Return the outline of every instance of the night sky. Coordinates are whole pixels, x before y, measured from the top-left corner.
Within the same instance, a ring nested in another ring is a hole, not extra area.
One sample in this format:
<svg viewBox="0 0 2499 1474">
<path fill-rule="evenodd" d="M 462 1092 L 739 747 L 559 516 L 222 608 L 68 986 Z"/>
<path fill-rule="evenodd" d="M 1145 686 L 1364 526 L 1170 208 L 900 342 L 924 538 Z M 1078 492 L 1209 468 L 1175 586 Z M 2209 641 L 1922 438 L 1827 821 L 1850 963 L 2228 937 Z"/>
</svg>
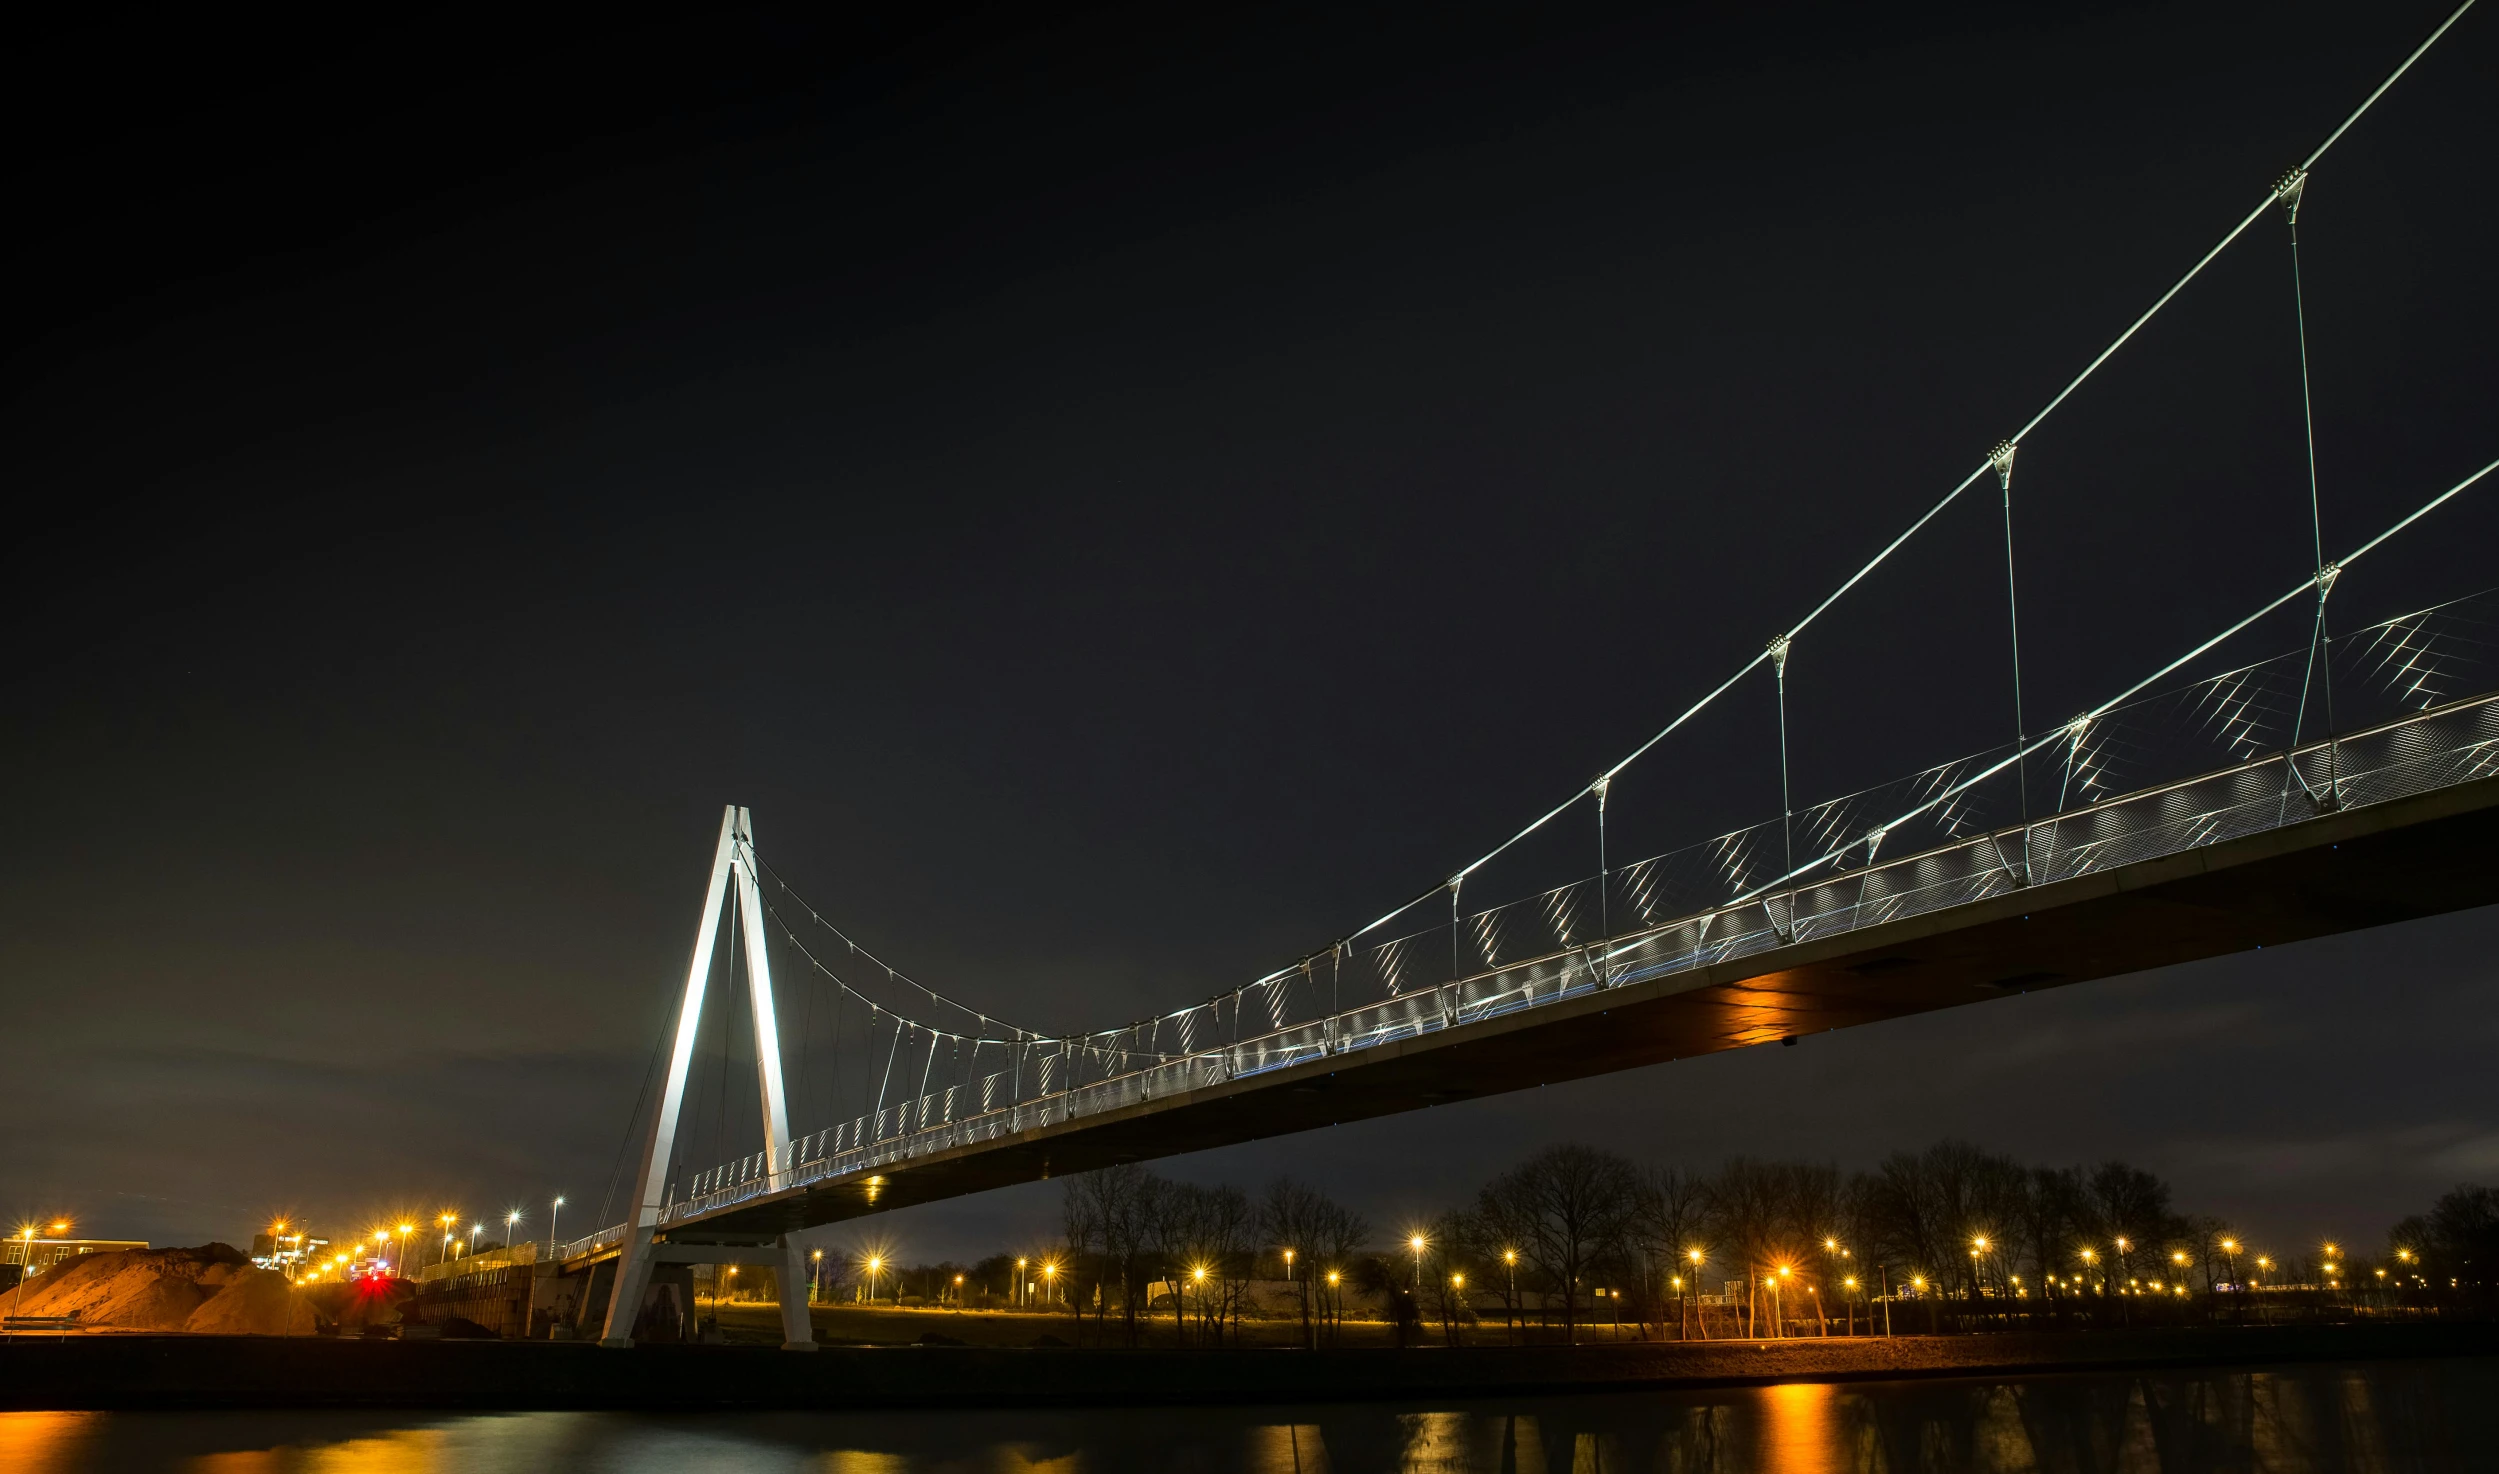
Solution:
<svg viewBox="0 0 2499 1474">
<path fill-rule="evenodd" d="M 2377 5 L 1291 12 L 1230 21 L 1160 9 L 614 22 L 594 32 L 452 22 L 316 34 L 218 18 L 29 33 L 18 48 L 0 440 L 12 505 L 0 628 L 0 1207 L 157 1242 L 237 1241 L 278 1210 L 349 1235 L 385 1213 L 570 1201 L 567 1231 L 594 1228 L 638 1083 L 680 980 L 723 803 L 750 805 L 764 856 L 849 933 L 938 987 L 1037 1027 L 1096 1028 L 1228 989 L 1370 920 L 1558 802 L 1749 658 L 2011 433 L 2323 138 L 2450 7 Z M 1396 1226 L 1539 1145 L 1573 1137 L 1702 1167 L 1731 1154 L 1804 1155 L 1852 1166 L 1952 1133 L 2043 1163 L 2134 1159 L 2264 1243 L 2366 1242 L 2455 1180 L 2499 1177 L 2493 909 L 1176 1160 L 1167 1171 L 1246 1184 L 1302 1173 Z M 2101 699 L 2307 574 L 2312 562 L 2287 243 L 2268 218 L 2023 448 L 2016 479 L 2028 710 L 2048 722 Z M 2301 216 L 2325 542 L 2347 548 L 2499 453 L 2499 16 L 2475 12 L 2328 156 Z M 1850 790 L 2010 736 L 2000 511 L 1990 482 L 1798 645 L 1788 706 L 1800 799 Z M 1618 860 L 1778 813 L 1774 707 L 1758 678 L 1644 762 L 1617 802 Z M 2355 622 L 2499 584 L 2499 489 L 2355 571 L 2335 602 Z M 1037 1243 L 1056 1193 L 1035 1187 L 905 1213 L 865 1229 L 911 1260 Z M 1594 869 L 1593 836 L 1572 828 L 1493 887 L 1517 895 Z M 2298 621 L 2252 633 L 2248 659 L 2299 644 Z"/>
</svg>

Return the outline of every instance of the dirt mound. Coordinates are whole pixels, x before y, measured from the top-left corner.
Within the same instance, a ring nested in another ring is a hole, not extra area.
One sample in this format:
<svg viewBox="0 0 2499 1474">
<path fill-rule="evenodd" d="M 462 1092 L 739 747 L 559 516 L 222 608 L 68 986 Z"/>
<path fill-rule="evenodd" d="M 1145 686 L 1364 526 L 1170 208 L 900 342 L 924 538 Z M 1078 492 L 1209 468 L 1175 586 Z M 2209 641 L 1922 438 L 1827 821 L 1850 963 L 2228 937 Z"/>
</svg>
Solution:
<svg viewBox="0 0 2499 1474">
<path fill-rule="evenodd" d="M 256 1270 L 227 1284 L 194 1309 L 179 1329 L 198 1334 L 312 1334 L 317 1328 L 313 1309 L 278 1272 Z"/>
<path fill-rule="evenodd" d="M 22 1303 L 12 1302 L 9 1313 L 33 1316 L 75 1316 L 82 1324 L 139 1331 L 200 1331 L 233 1334 L 311 1334 L 317 1327 L 312 1309 L 295 1296 L 282 1274 L 253 1267 L 245 1256 L 228 1245 L 214 1243 L 196 1248 L 124 1251 L 84 1255 L 26 1281 Z"/>
</svg>

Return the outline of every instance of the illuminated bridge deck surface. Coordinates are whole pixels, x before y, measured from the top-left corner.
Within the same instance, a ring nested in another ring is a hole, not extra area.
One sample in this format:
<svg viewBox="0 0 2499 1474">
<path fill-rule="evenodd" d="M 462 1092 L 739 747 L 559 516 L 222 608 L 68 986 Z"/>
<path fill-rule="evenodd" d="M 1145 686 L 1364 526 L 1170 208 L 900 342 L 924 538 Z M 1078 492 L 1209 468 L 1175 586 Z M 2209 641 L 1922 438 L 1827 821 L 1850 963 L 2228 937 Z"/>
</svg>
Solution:
<svg viewBox="0 0 2499 1474">
<path fill-rule="evenodd" d="M 2482 779 L 1932 912 L 1192 1090 L 757 1197 L 664 1229 L 664 1240 L 734 1243 L 1106 1165 L 1190 1152 L 1632 1068 L 2499 902 L 2499 777 Z"/>
</svg>

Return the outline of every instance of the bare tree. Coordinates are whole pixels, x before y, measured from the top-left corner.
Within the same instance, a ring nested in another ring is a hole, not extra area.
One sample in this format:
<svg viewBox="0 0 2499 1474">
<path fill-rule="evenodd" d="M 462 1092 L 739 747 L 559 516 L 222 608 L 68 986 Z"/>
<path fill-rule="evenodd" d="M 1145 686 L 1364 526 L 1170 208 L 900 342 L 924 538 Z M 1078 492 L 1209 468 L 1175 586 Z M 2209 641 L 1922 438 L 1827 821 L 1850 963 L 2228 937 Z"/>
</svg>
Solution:
<svg viewBox="0 0 2499 1474">
<path fill-rule="evenodd" d="M 1098 1256 L 1093 1266 L 1075 1266 L 1090 1273 L 1095 1294 L 1097 1330 L 1106 1328 L 1110 1297 L 1105 1284 L 1115 1275 L 1120 1283 L 1125 1340 L 1133 1346 L 1138 1336 L 1136 1300 L 1150 1205 L 1157 1179 L 1136 1164 L 1119 1164 L 1070 1179 L 1062 1202 L 1079 1202 L 1074 1209 L 1063 1208 L 1063 1220 L 1071 1232 L 1081 1225 L 1088 1233 Z M 1083 1309 L 1081 1286 L 1077 1307 L 1080 1323 Z"/>
<path fill-rule="evenodd" d="M 1674 1295 L 1680 1328 L 1692 1293 L 1699 1289 L 1698 1273 L 1709 1252 L 1705 1185 L 1698 1176 L 1682 1169 L 1669 1166 L 1647 1169 L 1638 1179 L 1631 1235 L 1651 1290 L 1660 1290 L 1661 1265 L 1665 1275 L 1690 1287 L 1687 1292 Z"/>
<path fill-rule="evenodd" d="M 1314 1271 L 1327 1279 L 1330 1337 L 1342 1334 L 1343 1280 L 1350 1278 L 1372 1231 L 1363 1216 L 1323 1198 L 1315 1209 L 1311 1228 Z"/>
<path fill-rule="evenodd" d="M 1315 1346 L 1313 1319 L 1313 1282 L 1325 1259 L 1330 1214 L 1342 1211 L 1312 1187 L 1290 1178 L 1278 1178 L 1267 1185 L 1259 1204 L 1258 1232 L 1267 1244 L 1278 1251 L 1297 1296 L 1304 1347 Z"/>
<path fill-rule="evenodd" d="M 1228 1320 L 1237 1339 L 1239 1309 L 1255 1263 L 1255 1215 L 1247 1198 L 1236 1186 L 1191 1187 L 1190 1230 L 1186 1246 L 1191 1280 L 1203 1284 L 1211 1281 L 1212 1300 L 1201 1290 L 1198 1301 L 1201 1335 L 1210 1334 L 1220 1344 Z"/>
<path fill-rule="evenodd" d="M 1095 1185 L 1087 1175 L 1062 1179 L 1062 1237 L 1067 1247 L 1066 1274 L 1057 1283 L 1072 1301 L 1078 1343 L 1082 1345 L 1084 1322 L 1082 1285 L 1088 1276 L 1098 1283 L 1105 1259 Z"/>
<path fill-rule="evenodd" d="M 1576 1330 L 1582 1282 L 1593 1269 L 1610 1256 L 1621 1256 L 1629 1237 L 1637 1199 L 1637 1174 L 1631 1163 L 1617 1155 L 1581 1145 L 1567 1144 L 1543 1149 L 1480 1190 L 1476 1211 L 1492 1234 L 1510 1240 L 1541 1283 L 1560 1296 L 1566 1338 Z"/>
<path fill-rule="evenodd" d="M 1170 1286 L 1175 1336 L 1185 1338 L 1185 1299 L 1179 1278 L 1188 1262 L 1199 1216 L 1198 1190 L 1192 1185 L 1173 1182 L 1149 1174 L 1140 1200 L 1141 1260 L 1150 1261 L 1150 1267 L 1140 1265 L 1138 1278 L 1158 1280 Z M 1150 1280 L 1138 1291 L 1145 1303 L 1140 1310 L 1150 1315 Z"/>
<path fill-rule="evenodd" d="M 1739 1157 L 1726 1162 L 1704 1185 L 1705 1212 L 1712 1236 L 1743 1268 L 1747 1302 L 1743 1335 L 1760 1335 L 1762 1280 L 1795 1259 L 1801 1248 L 1790 1204 L 1792 1185 L 1786 1165 Z"/>
</svg>

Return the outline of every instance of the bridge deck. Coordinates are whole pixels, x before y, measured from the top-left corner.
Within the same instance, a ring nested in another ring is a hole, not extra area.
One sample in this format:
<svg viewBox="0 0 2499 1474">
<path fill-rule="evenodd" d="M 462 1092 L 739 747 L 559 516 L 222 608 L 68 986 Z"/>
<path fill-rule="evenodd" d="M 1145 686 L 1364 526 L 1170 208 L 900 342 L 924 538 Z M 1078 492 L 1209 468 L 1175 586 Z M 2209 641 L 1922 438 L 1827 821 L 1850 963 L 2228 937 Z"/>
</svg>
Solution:
<svg viewBox="0 0 2499 1474">
<path fill-rule="evenodd" d="M 782 1190 L 667 1226 L 664 1237 L 683 1242 L 737 1242 L 1101 1166 L 1188 1152 L 1888 1019 L 1992 998 L 2499 902 L 2499 778 L 2485 778 L 1820 939 L 1811 940 L 1238 1079 L 1171 1092 L 1147 1101 Z"/>
</svg>

